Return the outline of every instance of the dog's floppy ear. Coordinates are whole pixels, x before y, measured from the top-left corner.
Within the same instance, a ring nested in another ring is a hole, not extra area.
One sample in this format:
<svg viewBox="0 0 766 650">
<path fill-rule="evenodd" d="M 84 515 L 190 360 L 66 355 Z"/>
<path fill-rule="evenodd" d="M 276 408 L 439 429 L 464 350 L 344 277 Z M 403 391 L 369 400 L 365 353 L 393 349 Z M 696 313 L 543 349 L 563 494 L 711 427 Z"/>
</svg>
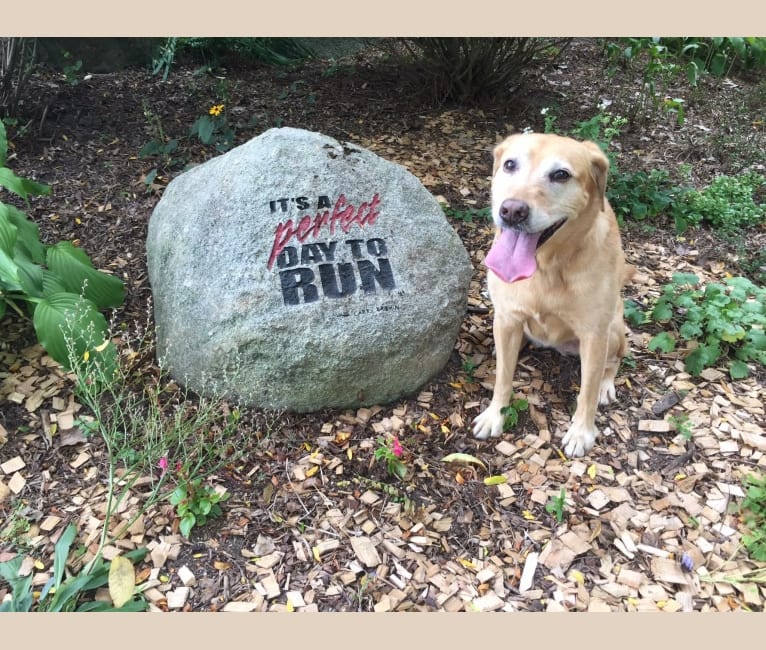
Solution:
<svg viewBox="0 0 766 650">
<path fill-rule="evenodd" d="M 494 158 L 492 175 L 494 175 L 497 170 L 499 166 L 504 152 L 506 147 L 506 141 L 503 141 L 495 146 L 493 153 Z"/>
<path fill-rule="evenodd" d="M 601 207 L 602 211 L 605 207 L 605 195 L 607 176 L 609 161 L 599 146 L 595 143 L 591 141 L 585 141 L 584 144 L 589 152 L 591 160 L 591 176 L 600 197 Z"/>
</svg>

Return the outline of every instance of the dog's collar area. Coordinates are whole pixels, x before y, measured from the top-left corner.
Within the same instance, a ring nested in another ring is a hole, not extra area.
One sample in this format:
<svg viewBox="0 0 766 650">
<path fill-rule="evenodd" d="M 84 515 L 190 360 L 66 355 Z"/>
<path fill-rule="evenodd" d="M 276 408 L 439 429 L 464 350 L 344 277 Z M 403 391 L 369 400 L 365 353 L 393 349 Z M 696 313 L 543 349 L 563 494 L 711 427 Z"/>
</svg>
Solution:
<svg viewBox="0 0 766 650">
<path fill-rule="evenodd" d="M 563 225 L 566 219 L 562 219 L 546 229 L 542 232 L 538 240 L 536 248 L 538 249 Z"/>
</svg>

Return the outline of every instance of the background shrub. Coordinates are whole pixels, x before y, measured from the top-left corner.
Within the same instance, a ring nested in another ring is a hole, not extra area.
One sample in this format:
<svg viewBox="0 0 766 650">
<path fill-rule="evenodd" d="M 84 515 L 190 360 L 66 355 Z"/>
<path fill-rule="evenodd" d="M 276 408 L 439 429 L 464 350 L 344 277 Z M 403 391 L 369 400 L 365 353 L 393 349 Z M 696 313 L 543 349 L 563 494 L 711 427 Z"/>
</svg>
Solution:
<svg viewBox="0 0 766 650">
<path fill-rule="evenodd" d="M 520 88 L 526 76 L 541 69 L 543 62 L 552 60 L 570 43 L 571 39 L 521 38 L 485 38 L 453 37 L 437 38 L 424 37 L 398 39 L 405 52 L 405 60 L 410 63 L 409 70 L 411 80 L 425 88 L 437 103 L 453 102 L 464 105 L 506 97 Z"/>
<path fill-rule="evenodd" d="M 0 118 L 15 116 L 20 98 L 26 84 L 34 68 L 37 48 L 37 39 L 2 37 L 0 41 Z"/>
</svg>

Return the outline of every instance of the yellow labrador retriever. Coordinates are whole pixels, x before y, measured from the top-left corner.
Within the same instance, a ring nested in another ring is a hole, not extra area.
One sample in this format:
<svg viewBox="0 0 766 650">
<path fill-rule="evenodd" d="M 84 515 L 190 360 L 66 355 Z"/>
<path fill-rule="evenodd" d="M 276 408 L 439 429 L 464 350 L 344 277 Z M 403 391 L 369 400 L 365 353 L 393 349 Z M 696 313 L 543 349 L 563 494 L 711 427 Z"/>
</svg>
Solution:
<svg viewBox="0 0 766 650">
<path fill-rule="evenodd" d="M 494 393 L 489 406 L 474 421 L 474 437 L 481 439 L 500 436 L 505 416 L 500 412 L 511 400 L 513 378 L 524 336 L 536 343 L 570 354 L 579 354 L 581 361 L 581 385 L 573 418 L 562 442 L 567 456 L 582 456 L 593 447 L 598 433 L 595 423 L 597 404 L 605 404 L 616 398 L 614 379 L 626 347 L 621 289 L 633 270 L 625 262 L 616 218 L 605 196 L 608 160 L 596 144 L 550 134 L 525 133 L 510 136 L 495 147 L 491 189 L 493 218 L 498 230 L 484 264 L 489 268 L 488 289 L 495 309 L 493 328 L 497 365 Z"/>
</svg>

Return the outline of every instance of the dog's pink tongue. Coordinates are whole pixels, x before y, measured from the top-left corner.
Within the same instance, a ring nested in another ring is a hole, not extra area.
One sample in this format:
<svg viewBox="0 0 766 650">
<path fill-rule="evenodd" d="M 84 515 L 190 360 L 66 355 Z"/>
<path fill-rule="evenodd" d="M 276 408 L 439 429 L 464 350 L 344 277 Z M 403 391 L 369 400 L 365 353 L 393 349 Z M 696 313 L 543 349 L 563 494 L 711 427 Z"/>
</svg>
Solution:
<svg viewBox="0 0 766 650">
<path fill-rule="evenodd" d="M 530 234 L 506 228 L 501 230 L 500 235 L 495 241 L 485 259 L 485 265 L 494 272 L 503 280 L 510 283 L 530 277 L 535 271 L 537 267 L 535 256 L 536 246 L 541 233 Z"/>
</svg>

